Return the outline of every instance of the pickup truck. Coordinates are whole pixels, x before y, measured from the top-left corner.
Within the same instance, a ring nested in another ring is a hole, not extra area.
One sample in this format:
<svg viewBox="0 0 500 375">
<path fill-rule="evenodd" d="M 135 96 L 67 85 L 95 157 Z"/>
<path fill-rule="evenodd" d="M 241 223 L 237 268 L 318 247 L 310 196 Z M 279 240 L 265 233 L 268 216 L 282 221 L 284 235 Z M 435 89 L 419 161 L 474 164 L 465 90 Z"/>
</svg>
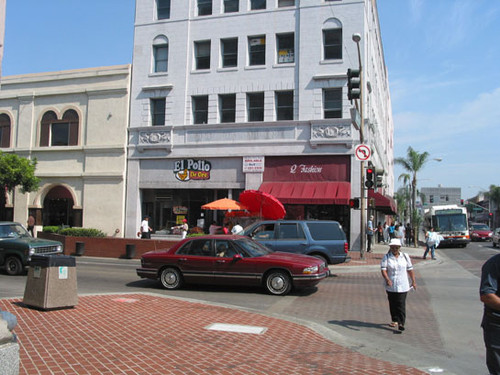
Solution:
<svg viewBox="0 0 500 375">
<path fill-rule="evenodd" d="M 21 224 L 14 222 L 0 222 L 0 267 L 4 268 L 7 274 L 12 275 L 18 275 L 23 273 L 25 269 L 29 264 L 32 255 L 36 254 L 40 255 L 59 254 L 63 252 L 63 244 L 57 241 L 34 238 Z"/>
</svg>

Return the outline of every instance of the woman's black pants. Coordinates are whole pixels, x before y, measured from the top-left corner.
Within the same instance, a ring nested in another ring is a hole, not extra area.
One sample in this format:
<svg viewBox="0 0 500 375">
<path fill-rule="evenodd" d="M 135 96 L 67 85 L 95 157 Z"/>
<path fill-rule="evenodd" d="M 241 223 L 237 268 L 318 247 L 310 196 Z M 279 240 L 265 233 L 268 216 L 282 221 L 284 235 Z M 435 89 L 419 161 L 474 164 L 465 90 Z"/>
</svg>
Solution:
<svg viewBox="0 0 500 375">
<path fill-rule="evenodd" d="M 396 322 L 400 325 L 404 326 L 406 318 L 406 302 L 407 292 L 397 293 L 399 292 L 391 292 L 387 291 L 388 298 L 390 311 L 392 322 Z"/>
</svg>

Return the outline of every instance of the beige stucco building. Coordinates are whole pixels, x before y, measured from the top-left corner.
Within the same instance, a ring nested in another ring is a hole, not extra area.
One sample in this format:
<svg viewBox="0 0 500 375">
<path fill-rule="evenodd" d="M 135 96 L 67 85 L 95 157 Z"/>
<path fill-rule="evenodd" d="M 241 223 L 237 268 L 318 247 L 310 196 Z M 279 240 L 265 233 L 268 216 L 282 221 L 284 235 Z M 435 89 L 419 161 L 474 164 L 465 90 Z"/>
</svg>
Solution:
<svg viewBox="0 0 500 375">
<path fill-rule="evenodd" d="M 127 130 L 129 107 L 130 64 L 117 66 L 3 77 L 0 95 L 0 151 L 14 153 L 21 157 L 37 160 L 36 176 L 41 179 L 39 191 L 23 194 L 18 190 L 8 195 L 5 218 L 25 224 L 29 214 L 35 215 L 37 225 L 64 225 L 99 229 L 108 234 L 121 236 L 123 232 L 125 195 Z"/>
</svg>

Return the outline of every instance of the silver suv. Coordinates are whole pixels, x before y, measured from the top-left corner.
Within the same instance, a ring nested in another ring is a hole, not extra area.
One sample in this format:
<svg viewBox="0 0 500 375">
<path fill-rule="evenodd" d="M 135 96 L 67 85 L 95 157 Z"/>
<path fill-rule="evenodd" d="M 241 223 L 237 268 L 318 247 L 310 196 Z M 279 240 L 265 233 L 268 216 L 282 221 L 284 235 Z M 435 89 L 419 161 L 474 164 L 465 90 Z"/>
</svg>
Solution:
<svg viewBox="0 0 500 375">
<path fill-rule="evenodd" d="M 275 251 L 280 251 L 310 255 L 322 259 L 328 264 L 337 264 L 347 262 L 351 259 L 348 255 L 349 248 L 346 236 L 341 226 L 337 221 L 317 220 L 268 220 L 255 223 L 245 228 L 242 234 L 248 236 Z"/>
</svg>

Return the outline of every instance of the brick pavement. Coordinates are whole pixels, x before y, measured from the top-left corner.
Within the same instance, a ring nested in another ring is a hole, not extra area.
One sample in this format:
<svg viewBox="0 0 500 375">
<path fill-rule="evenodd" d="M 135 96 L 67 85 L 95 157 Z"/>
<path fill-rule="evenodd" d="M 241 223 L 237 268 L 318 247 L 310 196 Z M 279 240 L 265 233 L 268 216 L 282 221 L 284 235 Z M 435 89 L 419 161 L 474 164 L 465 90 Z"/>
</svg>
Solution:
<svg viewBox="0 0 500 375">
<path fill-rule="evenodd" d="M 384 374 L 426 374 L 419 370 L 368 357 L 335 344 L 316 332 L 299 324 L 263 315 L 230 308 L 191 302 L 148 294 L 80 296 L 78 305 L 74 308 L 50 311 L 42 311 L 26 308 L 19 299 L 0 299 L 0 308 L 14 313 L 18 319 L 18 326 L 15 330 L 20 343 L 21 374 L 66 374 L 272 374 L 347 374 L 351 375 Z M 268 328 L 263 334 L 257 334 L 211 331 L 204 328 L 213 323 L 223 323 L 257 326 Z M 328 283 L 325 293 L 335 293 L 336 283 Z M 345 279 L 344 285 L 355 282 L 356 276 Z M 348 317 L 339 313 L 338 320 Z"/>
</svg>

